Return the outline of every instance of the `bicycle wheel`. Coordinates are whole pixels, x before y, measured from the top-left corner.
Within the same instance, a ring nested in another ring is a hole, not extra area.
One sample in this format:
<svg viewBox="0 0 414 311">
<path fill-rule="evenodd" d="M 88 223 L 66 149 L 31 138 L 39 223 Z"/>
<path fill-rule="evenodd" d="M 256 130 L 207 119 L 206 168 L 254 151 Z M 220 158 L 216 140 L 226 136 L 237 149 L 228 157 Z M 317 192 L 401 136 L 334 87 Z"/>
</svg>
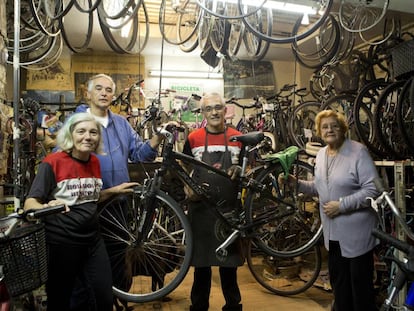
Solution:
<svg viewBox="0 0 414 311">
<path fill-rule="evenodd" d="M 404 79 L 391 84 L 384 89 L 378 101 L 374 116 L 374 122 L 376 134 L 376 137 L 388 154 L 388 158 L 398 159 L 402 160 L 407 158 L 410 153 L 404 139 L 399 130 L 397 119 L 397 104 L 401 94 L 403 87 L 406 82 Z"/>
<path fill-rule="evenodd" d="M 363 32 L 368 30 L 372 28 L 378 24 L 386 14 L 388 8 L 389 0 L 372 0 L 368 1 L 352 0 L 342 0 L 339 9 L 339 20 L 342 27 L 346 30 L 350 32 Z"/>
<path fill-rule="evenodd" d="M 262 9 L 272 10 L 271 11 L 269 22 L 271 28 L 279 30 L 270 33 L 266 32 L 262 32 L 260 28 L 257 28 L 255 24 L 249 21 L 249 12 L 258 11 L 256 6 L 252 6 L 251 1 L 247 0 L 238 0 L 239 9 L 247 28 L 260 38 L 271 43 L 291 43 L 295 40 L 300 40 L 307 37 L 320 27 L 330 11 L 334 0 L 305 1 L 301 3 L 307 4 L 306 8 L 310 11 L 306 13 L 302 13 L 298 11 L 290 11 L 287 18 L 285 13 L 281 7 L 276 8 L 272 6 L 272 1 L 268 1 L 264 4 Z M 293 28 L 296 23 L 302 21 L 305 16 L 307 16 L 310 24 L 301 26 L 294 34 Z M 294 1 L 286 1 L 289 3 L 282 3 L 286 6 L 295 5 Z"/>
<path fill-rule="evenodd" d="M 290 115 L 288 128 L 290 137 L 295 144 L 302 149 L 305 149 L 306 143 L 309 141 L 313 141 L 317 140 L 316 135 L 315 124 L 315 120 L 316 114 L 320 111 L 321 107 L 320 103 L 315 101 L 306 101 L 296 106 L 292 113 Z"/>
<path fill-rule="evenodd" d="M 162 0 L 160 5 L 159 16 L 159 29 L 164 40 L 173 45 L 179 45 L 184 43 L 192 37 L 197 30 L 201 15 L 200 7 L 193 1 L 181 1 Z"/>
<path fill-rule="evenodd" d="M 354 107 L 354 120 L 355 126 L 358 136 L 371 152 L 378 157 L 383 158 L 387 157 L 387 152 L 376 137 L 376 134 L 374 124 L 374 116 L 378 101 L 381 94 L 385 87 L 386 87 L 390 84 L 383 79 L 379 79 L 366 84 L 359 92 L 355 100 Z"/>
<path fill-rule="evenodd" d="M 171 197 L 162 192 L 157 193 L 155 201 L 155 211 L 152 221 L 152 228 L 147 236 L 142 240 L 137 240 L 140 221 L 146 214 L 145 201 L 142 197 L 145 189 L 139 188 L 134 194 L 128 197 L 115 197 L 103 207 L 101 215 L 102 235 L 105 240 L 108 249 L 115 249 L 119 252 L 112 252 L 111 261 L 113 271 L 120 271 L 124 270 L 125 280 L 122 285 L 113 286 L 114 293 L 118 298 L 132 302 L 146 302 L 160 299 L 175 289 L 182 281 L 188 272 L 192 251 L 193 243 L 190 225 L 187 218 L 182 209 Z"/>
<path fill-rule="evenodd" d="M 397 120 L 399 129 L 404 140 L 409 150 L 410 150 L 411 156 L 414 155 L 414 143 L 413 139 L 414 135 L 414 112 L 413 110 L 414 104 L 411 100 L 413 94 L 411 94 L 414 90 L 414 77 L 411 77 L 404 85 L 398 100 L 397 109 Z"/>
<path fill-rule="evenodd" d="M 327 101 L 321 105 L 321 110 L 333 110 L 344 115 L 345 118 L 349 127 L 349 132 L 350 138 L 355 140 L 359 140 L 359 138 L 354 124 L 353 107 L 355 99 L 355 95 L 351 94 L 344 93 L 344 94 L 335 95 L 326 100 Z"/>
<path fill-rule="evenodd" d="M 249 243 L 246 250 L 247 263 L 250 271 L 258 283 L 266 289 L 275 294 L 283 296 L 294 295 L 301 293 L 305 291 L 312 286 L 319 275 L 321 269 L 322 261 L 321 253 L 319 245 L 315 245 L 301 255 L 283 258 L 271 256 L 263 252 L 253 243 Z M 303 230 L 299 227 L 296 227 L 297 230 Z M 300 225 L 298 222 L 296 225 Z"/>
<path fill-rule="evenodd" d="M 253 241 L 261 250 L 267 254 L 278 257 L 288 257 L 300 255 L 314 246 L 322 235 L 322 224 L 320 220 L 318 197 L 304 194 L 297 191 L 297 185 L 285 185 L 282 189 L 279 185 L 277 177 L 285 171 L 279 161 L 264 169 L 258 175 L 256 179 L 257 184 L 261 186 L 261 190 L 249 192 L 246 200 L 247 212 L 247 220 L 253 231 Z M 307 163 L 297 160 L 292 165 L 290 169 L 290 173 L 295 175 L 298 179 L 305 180 L 313 180 L 313 167 Z M 301 229 L 299 231 L 288 225 L 289 221 L 292 217 Z"/>
</svg>

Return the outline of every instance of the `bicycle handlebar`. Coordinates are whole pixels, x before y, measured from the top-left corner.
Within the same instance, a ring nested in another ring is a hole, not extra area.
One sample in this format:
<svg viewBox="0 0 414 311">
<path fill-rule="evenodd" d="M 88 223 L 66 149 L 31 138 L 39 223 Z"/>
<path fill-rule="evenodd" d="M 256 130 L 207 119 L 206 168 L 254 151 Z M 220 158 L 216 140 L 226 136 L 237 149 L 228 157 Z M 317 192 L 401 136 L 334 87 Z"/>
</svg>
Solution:
<svg viewBox="0 0 414 311">
<path fill-rule="evenodd" d="M 31 209 L 25 210 L 21 209 L 2 218 L 0 218 L 0 239 L 9 236 L 13 231 L 16 226 L 23 221 L 33 221 L 40 218 L 53 214 L 65 211 L 66 207 L 63 203 L 59 205 L 38 209 Z"/>
<path fill-rule="evenodd" d="M 403 252 L 407 254 L 414 252 L 414 247 L 405 242 L 398 239 L 386 233 L 379 229 L 375 228 L 372 230 L 372 234 L 379 239 L 384 241 Z"/>
</svg>

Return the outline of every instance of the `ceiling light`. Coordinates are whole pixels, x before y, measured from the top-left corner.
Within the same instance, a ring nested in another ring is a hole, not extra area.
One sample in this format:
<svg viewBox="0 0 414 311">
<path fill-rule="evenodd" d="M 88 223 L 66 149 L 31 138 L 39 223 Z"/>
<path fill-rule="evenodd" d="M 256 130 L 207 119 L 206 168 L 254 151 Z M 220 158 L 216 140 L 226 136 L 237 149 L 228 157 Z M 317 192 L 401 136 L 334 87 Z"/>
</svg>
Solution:
<svg viewBox="0 0 414 311">
<path fill-rule="evenodd" d="M 307 14 L 316 14 L 317 10 L 311 6 L 299 4 L 290 3 L 279 1 L 265 1 L 263 7 L 272 9 L 282 11 L 292 12 L 302 14 L 300 13 Z M 257 4 L 257 0 L 243 0 L 243 4 L 246 6 L 256 6 Z M 227 2 L 233 3 L 237 3 L 237 1 L 235 0 L 227 0 Z"/>
<path fill-rule="evenodd" d="M 149 76 L 157 76 L 177 78 L 194 78 L 215 79 L 222 79 L 223 77 L 222 73 L 212 72 L 189 71 L 185 71 L 163 70 L 164 71 L 157 70 L 149 70 Z"/>
</svg>

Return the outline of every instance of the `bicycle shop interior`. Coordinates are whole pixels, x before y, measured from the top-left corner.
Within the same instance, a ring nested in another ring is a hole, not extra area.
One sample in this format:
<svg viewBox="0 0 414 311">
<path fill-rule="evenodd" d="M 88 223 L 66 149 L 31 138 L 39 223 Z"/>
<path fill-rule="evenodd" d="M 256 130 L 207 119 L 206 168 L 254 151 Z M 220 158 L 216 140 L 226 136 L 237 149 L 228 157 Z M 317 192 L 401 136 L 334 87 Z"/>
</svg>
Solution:
<svg viewBox="0 0 414 311">
<path fill-rule="evenodd" d="M 218 92 L 228 99 L 226 121 L 247 131 L 271 132 L 266 153 L 274 153 L 296 144 L 301 150 L 312 149 L 301 153 L 301 159 L 312 164 L 312 152 L 320 143 L 313 128 L 313 118 L 319 109 L 335 109 L 345 114 L 350 124 L 350 136 L 367 146 L 380 172 L 401 211 L 409 217 L 414 210 L 414 103 L 414 7 L 410 0 L 286 0 L 237 0 L 210 1 L 202 0 L 95 0 L 91 1 L 77 0 L 7 0 L 0 3 L 0 134 L 0 217 L 5 216 L 21 206 L 36 171 L 36 166 L 54 147 L 56 131 L 79 104 L 87 102 L 85 84 L 89 77 L 100 72 L 111 75 L 116 82 L 117 94 L 111 110 L 122 115 L 147 139 L 149 134 L 140 127 L 146 109 L 158 99 L 166 119 L 173 119 L 185 124 L 190 131 L 200 125 L 199 97 L 205 93 Z M 331 310 L 332 295 L 325 260 L 319 276 L 311 288 L 296 295 L 277 295 L 260 286 L 245 266 L 240 269 L 239 280 L 245 310 L 291 310 Z M 162 301 L 131 304 L 134 310 L 188 310 L 192 275 L 191 270 L 182 283 Z M 223 303 L 218 276 L 214 270 L 210 311 L 220 310 Z M 385 264 L 378 259 L 376 266 L 378 289 L 383 287 Z M 142 181 L 145 176 L 141 169 L 131 165 L 130 175 L 133 180 Z M 156 162 L 147 166 L 150 171 L 157 167 Z M 317 104 L 302 105 L 309 101 Z M 177 150 L 183 147 L 177 142 Z"/>
</svg>

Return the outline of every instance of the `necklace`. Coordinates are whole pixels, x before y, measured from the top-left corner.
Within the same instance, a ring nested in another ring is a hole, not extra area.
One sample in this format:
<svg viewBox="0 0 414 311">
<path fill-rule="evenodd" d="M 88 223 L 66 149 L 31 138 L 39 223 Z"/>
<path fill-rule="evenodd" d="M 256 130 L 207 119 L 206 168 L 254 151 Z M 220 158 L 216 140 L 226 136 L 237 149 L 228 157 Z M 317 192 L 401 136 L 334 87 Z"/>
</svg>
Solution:
<svg viewBox="0 0 414 311">
<path fill-rule="evenodd" d="M 334 164 L 337 157 L 335 153 L 335 155 L 329 155 L 327 149 L 326 154 L 326 179 L 328 183 L 329 177 L 331 174 L 332 168 Z"/>
</svg>

